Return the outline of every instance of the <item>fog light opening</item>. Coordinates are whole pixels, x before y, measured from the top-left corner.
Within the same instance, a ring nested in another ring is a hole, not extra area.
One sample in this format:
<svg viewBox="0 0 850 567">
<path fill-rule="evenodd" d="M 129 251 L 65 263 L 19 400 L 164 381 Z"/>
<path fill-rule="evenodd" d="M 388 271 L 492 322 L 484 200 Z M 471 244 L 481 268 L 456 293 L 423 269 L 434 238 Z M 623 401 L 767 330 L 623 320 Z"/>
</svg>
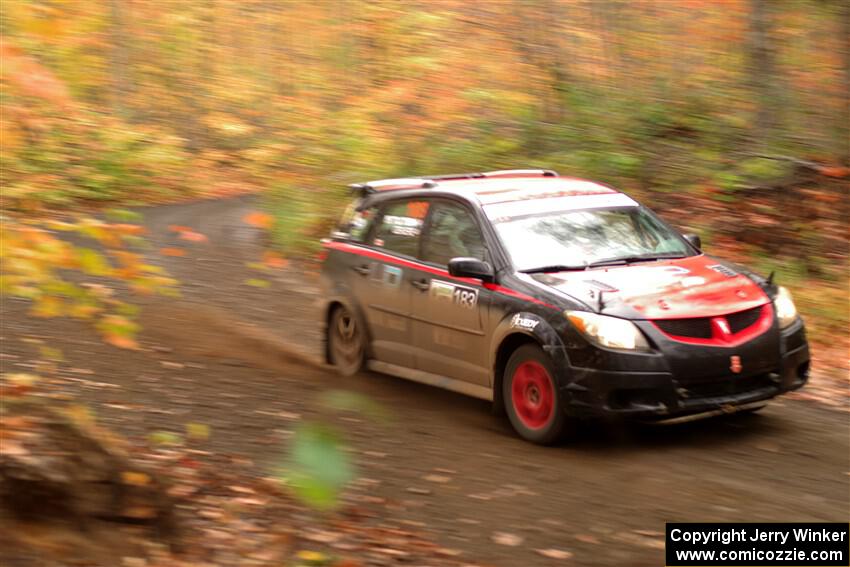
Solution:
<svg viewBox="0 0 850 567">
<path fill-rule="evenodd" d="M 810 366 L 810 362 L 806 360 L 806 362 L 802 364 L 797 367 L 797 375 L 799 379 L 804 380 L 808 379 L 809 375 Z"/>
</svg>

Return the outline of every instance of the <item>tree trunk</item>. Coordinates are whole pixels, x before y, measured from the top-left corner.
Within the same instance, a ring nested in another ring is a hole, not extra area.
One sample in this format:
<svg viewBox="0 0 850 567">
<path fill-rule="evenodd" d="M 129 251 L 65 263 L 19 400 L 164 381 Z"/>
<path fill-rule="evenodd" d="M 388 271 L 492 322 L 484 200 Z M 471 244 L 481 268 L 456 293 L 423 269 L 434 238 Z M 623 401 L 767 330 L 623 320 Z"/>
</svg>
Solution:
<svg viewBox="0 0 850 567">
<path fill-rule="evenodd" d="M 843 87 L 839 92 L 841 97 L 838 126 L 838 144 L 839 158 L 846 166 L 850 166 L 850 1 L 839 2 L 839 14 L 840 22 L 838 26 L 839 37 L 843 37 L 842 54 L 842 79 Z"/>
<path fill-rule="evenodd" d="M 757 148 L 764 149 L 771 140 L 778 126 L 778 101 L 775 48 L 772 36 L 773 24 L 772 0 L 749 0 L 750 9 L 749 18 L 749 80 L 755 104 L 755 113 L 753 125 L 754 142 Z"/>
<path fill-rule="evenodd" d="M 126 99 L 130 93 L 129 84 L 130 62 L 128 40 L 130 36 L 127 24 L 126 7 L 123 0 L 110 0 L 109 4 L 110 12 L 110 36 L 111 40 L 110 65 L 109 73 L 111 78 L 111 105 L 115 114 L 120 117 L 127 118 L 128 108 Z"/>
</svg>

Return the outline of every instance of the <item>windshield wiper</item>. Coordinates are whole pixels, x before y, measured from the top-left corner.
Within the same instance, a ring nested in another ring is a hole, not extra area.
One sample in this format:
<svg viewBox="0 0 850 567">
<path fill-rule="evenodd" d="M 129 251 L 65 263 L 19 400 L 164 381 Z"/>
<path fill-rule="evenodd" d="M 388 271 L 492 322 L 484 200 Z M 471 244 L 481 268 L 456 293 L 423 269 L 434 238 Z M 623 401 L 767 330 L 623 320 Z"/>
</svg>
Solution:
<svg viewBox="0 0 850 567">
<path fill-rule="evenodd" d="M 581 265 L 566 265 L 554 264 L 556 265 L 551 265 L 521 270 L 519 271 L 522 273 L 532 274 L 539 273 L 552 273 L 568 271 L 581 271 L 587 269 L 587 264 Z"/>
<path fill-rule="evenodd" d="M 664 259 L 674 259 L 686 257 L 684 254 L 678 253 L 648 253 L 644 254 L 627 256 L 605 259 L 589 263 L 586 267 L 590 268 L 613 265 L 624 265 L 636 262 L 657 260 Z"/>
<path fill-rule="evenodd" d="M 651 253 L 611 258 L 601 260 L 580 265 L 572 265 L 556 264 L 527 269 L 520 270 L 520 272 L 529 274 L 540 273 L 552 273 L 568 271 L 582 271 L 591 268 L 616 265 L 625 265 L 636 262 L 657 260 L 664 259 L 674 259 L 686 257 L 682 253 Z"/>
</svg>

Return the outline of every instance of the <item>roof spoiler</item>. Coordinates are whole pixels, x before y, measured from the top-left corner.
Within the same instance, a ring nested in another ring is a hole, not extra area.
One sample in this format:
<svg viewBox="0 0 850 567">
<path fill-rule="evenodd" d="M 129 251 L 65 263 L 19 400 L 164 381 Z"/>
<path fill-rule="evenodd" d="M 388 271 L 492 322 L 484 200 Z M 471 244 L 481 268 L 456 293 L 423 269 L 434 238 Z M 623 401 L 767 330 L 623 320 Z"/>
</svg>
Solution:
<svg viewBox="0 0 850 567">
<path fill-rule="evenodd" d="M 414 178 L 393 178 L 353 184 L 348 186 L 354 192 L 362 196 L 379 191 L 399 189 L 430 188 L 438 187 L 438 181 L 462 180 L 466 179 L 513 178 L 536 177 L 559 177 L 556 171 L 545 169 L 514 169 L 512 170 L 500 170 L 485 172 L 479 172 L 425 176 Z"/>
</svg>

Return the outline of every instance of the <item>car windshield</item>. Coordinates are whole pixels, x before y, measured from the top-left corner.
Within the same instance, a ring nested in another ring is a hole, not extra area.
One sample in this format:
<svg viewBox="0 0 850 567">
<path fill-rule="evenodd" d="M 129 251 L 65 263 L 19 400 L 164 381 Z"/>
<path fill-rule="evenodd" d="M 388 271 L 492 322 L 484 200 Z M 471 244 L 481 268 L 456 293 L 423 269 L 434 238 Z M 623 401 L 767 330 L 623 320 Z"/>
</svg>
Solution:
<svg viewBox="0 0 850 567">
<path fill-rule="evenodd" d="M 644 207 L 623 207 L 564 211 L 504 219 L 494 225 L 509 254 L 516 269 L 527 272 L 553 272 L 607 265 L 613 265 L 695 255 L 694 251 L 683 239 Z"/>
</svg>

